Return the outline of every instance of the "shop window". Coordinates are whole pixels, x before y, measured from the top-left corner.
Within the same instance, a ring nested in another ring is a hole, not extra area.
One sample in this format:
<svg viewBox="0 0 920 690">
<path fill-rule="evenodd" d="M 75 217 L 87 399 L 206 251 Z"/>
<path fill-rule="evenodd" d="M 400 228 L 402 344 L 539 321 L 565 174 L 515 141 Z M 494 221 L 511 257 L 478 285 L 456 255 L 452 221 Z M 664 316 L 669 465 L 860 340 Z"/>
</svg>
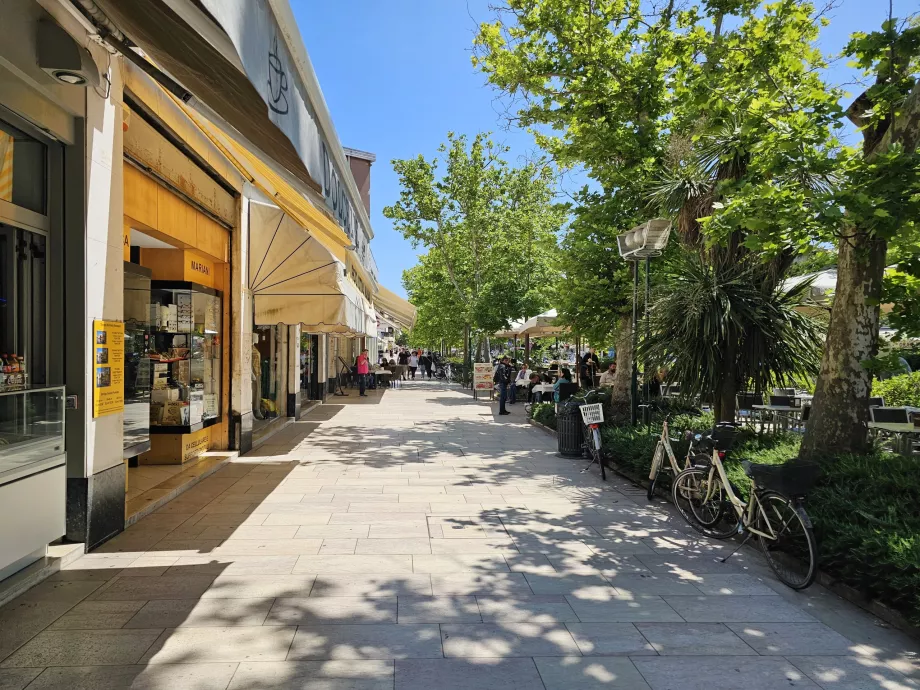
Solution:
<svg viewBox="0 0 920 690">
<path fill-rule="evenodd" d="M 285 361 L 282 328 L 278 326 L 256 326 L 253 330 L 253 344 L 251 360 L 252 374 L 253 428 L 257 429 L 273 419 L 285 415 L 285 403 L 286 393 L 284 383 Z"/>
<path fill-rule="evenodd" d="M 320 397 L 317 385 L 318 371 L 319 336 L 302 332 L 300 346 L 300 383 L 302 404 Z"/>
<path fill-rule="evenodd" d="M 47 191 L 45 181 L 47 177 L 47 146 L 5 122 L 0 121 L 0 199 L 42 215 L 46 215 Z"/>
<path fill-rule="evenodd" d="M 3 360 L 0 370 L 0 386 L 35 385 L 47 385 L 47 299 L 46 238 L 39 234 L 0 224 L 0 354 Z"/>
</svg>

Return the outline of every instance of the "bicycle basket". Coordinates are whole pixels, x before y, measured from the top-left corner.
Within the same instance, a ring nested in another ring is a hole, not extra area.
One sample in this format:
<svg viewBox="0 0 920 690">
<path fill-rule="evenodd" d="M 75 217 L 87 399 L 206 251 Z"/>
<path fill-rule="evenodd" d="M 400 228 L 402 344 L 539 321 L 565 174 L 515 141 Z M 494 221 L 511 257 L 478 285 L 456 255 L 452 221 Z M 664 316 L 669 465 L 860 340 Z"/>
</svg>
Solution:
<svg viewBox="0 0 920 690">
<path fill-rule="evenodd" d="M 751 478 L 755 485 L 759 488 L 776 492 L 788 497 L 797 497 L 804 496 L 813 488 L 821 473 L 820 467 L 816 464 L 792 460 L 781 465 L 756 464 L 749 461 L 743 461 L 742 465 L 747 476 Z"/>
<path fill-rule="evenodd" d="M 593 404 L 587 404 L 580 406 L 580 409 L 583 421 L 585 425 L 595 424 L 599 424 L 603 422 L 603 412 L 601 403 L 595 403 Z"/>
</svg>

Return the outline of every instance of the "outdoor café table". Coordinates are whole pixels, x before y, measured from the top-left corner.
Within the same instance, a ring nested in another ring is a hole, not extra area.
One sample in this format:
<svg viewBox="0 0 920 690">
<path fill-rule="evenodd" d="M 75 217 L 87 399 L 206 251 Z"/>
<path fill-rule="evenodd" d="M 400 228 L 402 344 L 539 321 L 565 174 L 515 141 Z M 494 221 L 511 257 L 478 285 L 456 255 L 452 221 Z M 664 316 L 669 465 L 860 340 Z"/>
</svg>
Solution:
<svg viewBox="0 0 920 690">
<path fill-rule="evenodd" d="M 915 437 L 920 438 L 920 428 L 911 423 L 896 423 L 874 422 L 868 422 L 869 429 L 877 433 L 881 432 L 892 435 L 895 440 L 895 448 L 896 452 L 907 457 L 911 456 L 913 451 L 912 447 Z"/>
<path fill-rule="evenodd" d="M 554 384 L 544 383 L 536 385 L 533 389 L 534 394 L 541 393 L 541 402 L 553 402 Z"/>
<path fill-rule="evenodd" d="M 762 413 L 765 412 L 774 412 L 774 419 L 778 416 L 781 420 L 781 427 L 783 431 L 787 431 L 789 427 L 789 422 L 790 418 L 800 415 L 802 411 L 802 407 L 798 406 L 759 405 L 753 405 L 752 409 L 757 410 Z M 761 422 L 764 420 L 761 416 Z"/>
<path fill-rule="evenodd" d="M 372 372 L 378 380 L 378 386 L 381 382 L 384 386 L 388 387 L 390 383 L 393 372 L 389 370 L 384 369 L 380 369 Z"/>
</svg>

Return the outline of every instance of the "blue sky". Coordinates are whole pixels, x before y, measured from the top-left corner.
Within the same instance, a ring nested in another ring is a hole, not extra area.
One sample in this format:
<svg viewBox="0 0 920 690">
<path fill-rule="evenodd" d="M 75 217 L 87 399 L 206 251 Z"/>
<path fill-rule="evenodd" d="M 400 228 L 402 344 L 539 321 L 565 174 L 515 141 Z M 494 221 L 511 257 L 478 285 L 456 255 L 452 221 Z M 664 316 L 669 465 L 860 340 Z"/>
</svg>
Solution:
<svg viewBox="0 0 920 690">
<path fill-rule="evenodd" d="M 342 144 L 377 154 L 371 177 L 371 219 L 375 234 L 372 246 L 384 285 L 402 295 L 401 271 L 415 264 L 417 254 L 382 215 L 382 208 L 398 198 L 399 186 L 389 161 L 422 153 L 430 159 L 449 131 L 470 134 L 491 129 L 495 139 L 511 147 L 511 158 L 526 156 L 536 149 L 531 136 L 522 130 L 505 130 L 496 93 L 470 63 L 470 46 L 478 23 L 494 18 L 486 0 L 349 0 L 343 2 L 290 0 Z M 875 29 L 887 15 L 888 3 L 883 0 L 838 0 L 839 6 L 830 11 L 831 25 L 823 31 L 820 45 L 825 52 L 839 52 L 852 31 Z M 850 80 L 851 72 L 842 60 L 831 67 L 829 78 L 838 83 Z M 903 16 L 918 9 L 916 0 L 894 0 L 894 16 Z"/>
</svg>

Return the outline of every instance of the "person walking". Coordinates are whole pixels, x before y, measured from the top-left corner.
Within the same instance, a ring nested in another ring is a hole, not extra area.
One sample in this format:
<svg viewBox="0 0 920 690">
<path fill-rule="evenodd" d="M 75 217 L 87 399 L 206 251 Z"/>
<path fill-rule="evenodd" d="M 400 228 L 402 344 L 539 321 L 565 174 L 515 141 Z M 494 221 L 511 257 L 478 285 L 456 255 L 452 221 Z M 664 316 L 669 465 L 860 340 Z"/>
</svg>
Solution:
<svg viewBox="0 0 920 690">
<path fill-rule="evenodd" d="M 366 397 L 366 380 L 369 373 L 369 368 L 368 349 L 363 349 L 356 359 L 356 370 L 359 386 L 359 395 L 362 397 Z"/>
<path fill-rule="evenodd" d="M 589 347 L 585 354 L 581 358 L 580 365 L 581 383 L 584 388 L 594 388 L 594 377 L 599 368 L 600 364 L 599 358 L 595 351 L 595 347 Z"/>
<path fill-rule="evenodd" d="M 415 351 L 412 351 L 409 355 L 408 360 L 408 364 L 410 375 L 412 380 L 414 380 L 419 364 L 419 359 Z"/>
<path fill-rule="evenodd" d="M 426 351 L 423 356 L 422 364 L 428 379 L 431 380 L 432 376 L 432 372 L 433 360 L 432 355 L 430 351 Z"/>
<path fill-rule="evenodd" d="M 493 382 L 499 386 L 499 415 L 507 415 L 511 413 L 506 408 L 506 402 L 508 394 L 508 387 L 512 382 L 512 375 L 509 363 L 510 359 L 506 356 L 501 359 L 493 375 Z"/>
</svg>

